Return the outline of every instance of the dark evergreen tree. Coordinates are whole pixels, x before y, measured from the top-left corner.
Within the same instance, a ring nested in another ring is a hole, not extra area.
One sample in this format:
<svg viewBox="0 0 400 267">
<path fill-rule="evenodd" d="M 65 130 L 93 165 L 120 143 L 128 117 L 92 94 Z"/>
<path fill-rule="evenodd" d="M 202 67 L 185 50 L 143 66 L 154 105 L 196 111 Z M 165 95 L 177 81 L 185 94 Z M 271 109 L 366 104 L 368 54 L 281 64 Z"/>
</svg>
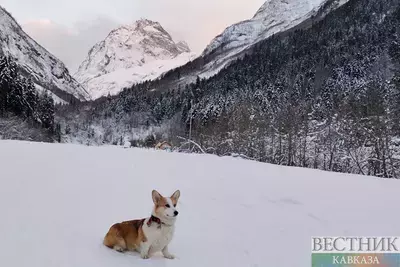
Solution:
<svg viewBox="0 0 400 267">
<path fill-rule="evenodd" d="M 54 100 L 46 93 L 40 97 L 39 97 L 32 79 L 23 77 L 19 72 L 18 67 L 11 57 L 0 57 L 0 117 L 6 115 L 7 112 L 12 113 L 26 120 L 29 120 L 39 124 L 45 128 L 54 131 Z"/>
</svg>

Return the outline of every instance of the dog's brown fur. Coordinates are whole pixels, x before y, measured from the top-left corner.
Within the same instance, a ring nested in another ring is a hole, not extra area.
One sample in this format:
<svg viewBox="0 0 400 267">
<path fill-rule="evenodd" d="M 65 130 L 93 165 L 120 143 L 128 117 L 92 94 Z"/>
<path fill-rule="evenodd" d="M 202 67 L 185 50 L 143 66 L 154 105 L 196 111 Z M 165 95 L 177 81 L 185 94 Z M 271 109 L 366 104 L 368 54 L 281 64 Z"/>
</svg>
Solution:
<svg viewBox="0 0 400 267">
<path fill-rule="evenodd" d="M 139 249 L 140 243 L 147 241 L 142 229 L 143 224 L 146 219 L 137 220 L 127 221 L 121 223 L 117 223 L 112 226 L 111 227 L 105 237 L 103 244 L 110 248 L 118 248 L 117 250 L 121 251 L 121 252 L 126 250 L 133 251 Z"/>
<path fill-rule="evenodd" d="M 157 198 L 153 199 L 154 203 L 154 211 L 155 215 L 159 216 L 159 214 L 162 214 L 165 208 L 165 206 L 168 202 L 167 201 L 164 197 L 160 196 L 160 198 Z"/>
</svg>

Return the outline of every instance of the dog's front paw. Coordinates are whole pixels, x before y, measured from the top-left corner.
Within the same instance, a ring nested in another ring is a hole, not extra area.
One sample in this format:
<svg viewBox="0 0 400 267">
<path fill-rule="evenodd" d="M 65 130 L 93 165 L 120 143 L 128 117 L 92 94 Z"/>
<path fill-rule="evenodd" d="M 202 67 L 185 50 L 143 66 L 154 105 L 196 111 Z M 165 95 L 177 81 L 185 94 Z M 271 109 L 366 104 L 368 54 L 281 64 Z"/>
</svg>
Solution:
<svg viewBox="0 0 400 267">
<path fill-rule="evenodd" d="M 149 259 L 149 255 L 147 254 L 141 254 L 141 258 L 144 259 Z"/>
<path fill-rule="evenodd" d="M 166 258 L 169 259 L 175 259 L 175 256 L 171 254 L 167 254 L 163 256 Z"/>
<path fill-rule="evenodd" d="M 114 246 L 114 250 L 118 251 L 116 252 L 122 252 L 120 253 L 124 252 L 124 249 L 122 247 L 118 246 Z"/>
</svg>

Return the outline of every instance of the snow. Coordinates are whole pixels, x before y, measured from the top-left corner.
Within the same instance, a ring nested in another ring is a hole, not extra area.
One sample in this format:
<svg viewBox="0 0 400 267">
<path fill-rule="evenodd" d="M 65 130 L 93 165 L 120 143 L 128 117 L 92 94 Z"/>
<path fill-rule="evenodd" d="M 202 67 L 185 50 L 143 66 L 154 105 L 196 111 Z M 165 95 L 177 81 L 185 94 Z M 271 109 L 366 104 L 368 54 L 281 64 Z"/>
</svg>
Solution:
<svg viewBox="0 0 400 267">
<path fill-rule="evenodd" d="M 78 82 L 72 78 L 64 64 L 58 59 L 37 43 L 23 31 L 19 24 L 0 6 L 0 55 L 3 54 L 11 56 L 15 59 L 17 64 L 30 74 L 38 85 L 47 86 L 54 86 L 61 90 L 73 95 L 81 100 L 89 100 L 90 97 L 83 87 Z"/>
<path fill-rule="evenodd" d="M 130 87 L 136 83 L 139 83 L 146 80 L 154 80 L 164 73 L 172 69 L 183 65 L 195 57 L 193 53 L 182 53 L 176 57 L 168 60 L 157 60 L 148 62 L 148 63 L 127 68 L 122 67 L 108 73 L 91 78 L 85 81 L 84 84 L 93 99 L 96 99 L 109 94 L 114 95 L 118 94 L 122 89 Z"/>
<path fill-rule="evenodd" d="M 257 12 L 253 18 L 232 25 L 225 29 L 220 35 L 213 39 L 203 52 L 201 56 L 206 56 L 217 50 L 221 54 L 213 61 L 205 67 L 199 76 L 203 78 L 207 78 L 216 74 L 236 58 L 238 54 L 256 43 L 269 37 L 277 33 L 285 31 L 295 26 L 308 19 L 313 15 L 317 13 L 323 5 L 330 0 L 267 0 Z M 338 1 L 336 8 L 346 3 L 349 0 L 335 0 Z"/>
<path fill-rule="evenodd" d="M 230 26 L 220 35 L 214 38 L 202 54 L 207 54 L 224 44 L 224 49 L 228 49 L 251 44 L 257 41 L 261 38 L 263 39 L 269 37 L 275 33 L 283 31 L 294 26 L 310 17 L 312 15 L 311 11 L 316 11 L 328 0 L 269 0 L 260 8 L 252 19 L 240 22 Z"/>
<path fill-rule="evenodd" d="M 0 204 L 2 215 L 0 222 L 0 265 L 19 267 L 101 267 L 170 266 L 181 267 L 228 266 L 232 267 L 255 266 L 303 267 L 310 266 L 311 236 L 339 236 L 344 235 L 391 236 L 397 234 L 400 216 L 397 211 L 400 186 L 399 181 L 271 165 L 235 158 L 204 155 L 169 153 L 161 151 L 134 149 L 124 149 L 120 147 L 90 147 L 74 145 L 47 144 L 11 141 L 0 141 L 0 167 L 1 171 Z M 158 256 L 144 261 L 135 253 L 120 254 L 102 246 L 102 240 L 109 227 L 115 222 L 149 216 L 152 207 L 151 192 L 153 188 L 166 195 L 172 194 L 177 188 L 181 190 L 176 232 L 169 250 L 178 257 L 174 260 L 168 260 Z"/>
<path fill-rule="evenodd" d="M 60 98 L 56 95 L 50 91 L 47 91 L 47 92 L 53 99 L 56 104 L 67 104 L 67 102 Z M 46 91 L 42 86 L 35 84 L 35 87 L 38 92 L 41 93 L 45 91 Z"/>
<path fill-rule="evenodd" d="M 142 19 L 130 25 L 124 25 L 114 30 L 102 41 L 96 44 L 89 52 L 87 57 L 82 63 L 74 76 L 77 80 L 85 86 L 91 96 L 95 99 L 109 94 L 113 95 L 118 93 L 125 87 L 130 87 L 134 84 L 147 80 L 152 80 L 157 78 L 165 72 L 185 64 L 194 58 L 195 54 L 190 52 L 189 48 L 185 42 L 175 42 L 172 38 L 162 27 L 159 23 L 144 19 Z"/>
</svg>

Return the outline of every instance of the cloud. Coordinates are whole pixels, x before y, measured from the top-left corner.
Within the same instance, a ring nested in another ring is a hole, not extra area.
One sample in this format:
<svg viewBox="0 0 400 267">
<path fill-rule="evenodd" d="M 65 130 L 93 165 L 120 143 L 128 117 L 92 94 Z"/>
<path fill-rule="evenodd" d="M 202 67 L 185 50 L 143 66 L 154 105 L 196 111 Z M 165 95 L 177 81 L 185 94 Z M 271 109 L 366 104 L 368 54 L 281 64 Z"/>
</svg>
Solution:
<svg viewBox="0 0 400 267">
<path fill-rule="evenodd" d="M 104 39 L 111 30 L 118 26 L 117 22 L 111 19 L 104 17 L 98 17 L 97 19 L 90 21 L 83 21 L 77 22 L 74 26 L 70 28 L 47 19 L 41 19 L 28 21 L 22 25 L 23 29 L 33 38 L 50 52 L 56 56 L 65 63 L 69 70 L 73 73 L 86 56 L 90 48 L 96 43 Z"/>
</svg>

